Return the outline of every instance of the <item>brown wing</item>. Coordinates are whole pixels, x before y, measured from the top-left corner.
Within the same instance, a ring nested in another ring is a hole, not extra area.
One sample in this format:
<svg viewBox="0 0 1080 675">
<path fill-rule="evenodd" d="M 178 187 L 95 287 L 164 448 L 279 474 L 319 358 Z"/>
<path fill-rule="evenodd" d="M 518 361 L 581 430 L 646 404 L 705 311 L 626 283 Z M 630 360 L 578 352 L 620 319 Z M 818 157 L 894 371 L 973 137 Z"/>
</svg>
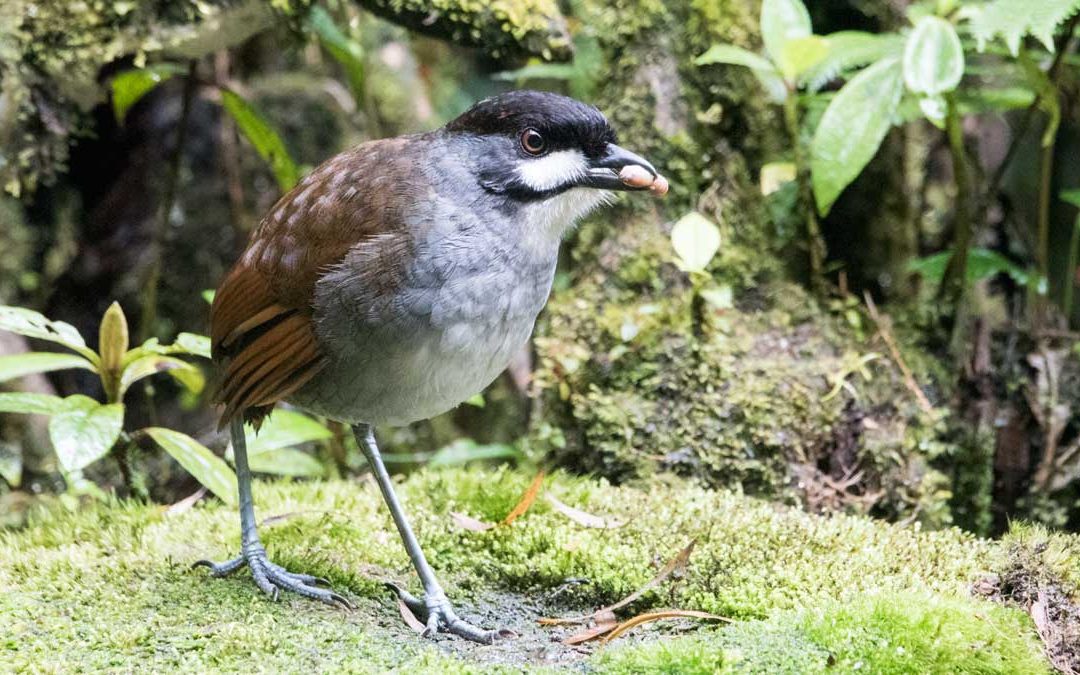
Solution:
<svg viewBox="0 0 1080 675">
<path fill-rule="evenodd" d="M 408 145 L 417 139 L 403 138 L 367 143 L 328 160 L 277 202 L 253 233 L 248 247 L 217 290 L 211 310 L 210 328 L 213 358 L 224 369 L 217 400 L 225 406 L 220 423 L 223 427 L 238 414 L 258 424 L 278 400 L 284 399 L 315 377 L 325 364 L 314 329 L 312 304 L 317 280 L 329 268 L 340 262 L 352 247 L 369 236 L 401 228 L 401 220 L 389 197 L 395 192 L 393 187 L 411 179 L 401 159 Z"/>
</svg>

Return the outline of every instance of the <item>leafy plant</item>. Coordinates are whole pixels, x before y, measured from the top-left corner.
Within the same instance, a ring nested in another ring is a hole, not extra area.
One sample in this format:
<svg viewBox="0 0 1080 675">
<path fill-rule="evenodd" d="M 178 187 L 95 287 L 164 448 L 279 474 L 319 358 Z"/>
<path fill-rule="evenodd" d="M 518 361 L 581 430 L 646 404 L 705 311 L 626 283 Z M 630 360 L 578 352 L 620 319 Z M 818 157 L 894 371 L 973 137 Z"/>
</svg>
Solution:
<svg viewBox="0 0 1080 675">
<path fill-rule="evenodd" d="M 98 375 L 105 397 L 103 402 L 78 394 L 65 397 L 36 393 L 0 393 L 0 412 L 46 415 L 50 417 L 49 434 L 61 468 L 70 479 L 77 480 L 84 469 L 111 453 L 120 463 L 126 481 L 134 493 L 145 497 L 145 488 L 130 461 L 137 435 L 144 432 L 156 441 L 197 479 L 225 501 L 235 500 L 235 489 L 218 491 L 224 485 L 235 480 L 230 469 L 207 449 L 189 437 L 171 430 L 150 428 L 129 435 L 123 431 L 124 397 L 133 383 L 164 371 L 189 391 L 199 393 L 205 384 L 202 371 L 178 356 L 209 358 L 209 340 L 203 336 L 181 333 L 172 345 L 162 345 L 154 338 L 137 347 L 130 348 L 128 324 L 119 304 L 113 303 L 104 314 L 100 326 L 98 351 L 90 350 L 81 334 L 72 325 L 48 319 L 41 314 L 25 308 L 0 306 L 0 329 L 61 345 L 74 353 L 34 352 L 0 357 L 0 382 L 30 374 L 73 368 L 88 370 Z"/>
<path fill-rule="evenodd" d="M 300 178 L 300 169 L 288 151 L 280 135 L 258 110 L 236 92 L 220 84 L 211 84 L 219 90 L 223 109 L 232 117 L 241 133 L 270 167 L 282 191 L 290 190 Z M 165 62 L 122 72 L 111 79 L 113 109 L 118 122 L 123 122 L 131 107 L 158 86 L 172 78 L 184 73 L 185 69 L 176 64 Z"/>
</svg>

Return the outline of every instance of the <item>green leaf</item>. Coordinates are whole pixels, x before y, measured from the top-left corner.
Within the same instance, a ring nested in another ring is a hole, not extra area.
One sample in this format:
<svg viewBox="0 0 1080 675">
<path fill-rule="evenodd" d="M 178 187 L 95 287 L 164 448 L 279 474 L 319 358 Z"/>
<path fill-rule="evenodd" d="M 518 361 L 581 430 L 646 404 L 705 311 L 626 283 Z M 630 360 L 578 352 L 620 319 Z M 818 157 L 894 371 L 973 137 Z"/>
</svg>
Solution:
<svg viewBox="0 0 1080 675">
<path fill-rule="evenodd" d="M 729 44 L 714 44 L 704 53 L 696 58 L 694 62 L 697 65 L 721 64 L 743 66 L 754 70 L 775 71 L 775 66 L 763 57 L 745 49 Z"/>
<path fill-rule="evenodd" d="M 102 404 L 84 395 L 74 395 L 66 398 L 61 410 L 53 414 L 49 424 L 49 434 L 62 469 L 69 473 L 81 470 L 107 454 L 119 437 L 123 426 L 124 408 L 123 404 Z"/>
<path fill-rule="evenodd" d="M 1071 189 L 1060 192 L 1059 195 L 1060 199 L 1076 207 L 1080 208 L 1080 189 Z"/>
<path fill-rule="evenodd" d="M 292 477 L 324 477 L 326 473 L 324 465 L 317 459 L 311 455 L 296 449 L 286 448 L 276 448 L 249 455 L 249 467 L 253 472 Z"/>
<path fill-rule="evenodd" d="M 577 69 L 573 64 L 540 62 L 526 65 L 514 70 L 496 72 L 489 77 L 494 80 L 515 82 L 521 80 L 546 79 L 566 81 L 573 79 L 577 74 Z"/>
<path fill-rule="evenodd" d="M 339 28 L 329 13 L 321 6 L 315 5 L 308 14 L 306 22 L 308 27 L 318 38 L 321 45 L 344 69 L 354 96 L 358 101 L 363 96 L 364 74 L 363 48 L 357 41 L 352 39 Z"/>
<path fill-rule="evenodd" d="M 216 289 L 206 289 L 201 292 L 201 297 L 208 305 L 212 305 L 216 294 Z"/>
<path fill-rule="evenodd" d="M 58 321 L 51 321 L 36 311 L 18 307 L 0 305 L 0 330 L 5 330 L 29 337 L 58 343 L 83 355 L 95 366 L 99 360 L 97 354 L 88 348 L 79 332 L 72 325 Z"/>
<path fill-rule="evenodd" d="M 793 83 L 797 83 L 801 75 L 813 68 L 823 60 L 828 53 L 828 42 L 820 36 L 812 35 L 807 37 L 788 41 L 785 45 L 779 63 L 780 72 L 786 81 Z"/>
<path fill-rule="evenodd" d="M 477 393 L 465 400 L 464 404 L 473 406 L 479 408 L 483 408 L 486 406 L 486 402 L 483 393 Z"/>
<path fill-rule="evenodd" d="M 688 272 L 703 272 L 720 247 L 721 239 L 719 228 L 710 220 L 696 211 L 691 211 L 678 220 L 673 227 L 671 234 L 671 242 L 678 257 L 677 262 L 682 270 Z"/>
<path fill-rule="evenodd" d="M 1024 269 L 995 251 L 982 248 L 973 248 L 968 252 L 966 274 L 968 283 L 973 283 L 1003 272 L 1025 287 L 1032 281 L 1032 276 Z M 953 253 L 951 250 L 912 261 L 908 266 L 909 270 L 920 275 L 927 281 L 934 284 L 940 284 Z"/>
<path fill-rule="evenodd" d="M 523 455 L 516 447 L 506 444 L 489 444 L 481 445 L 470 439 L 460 439 L 440 449 L 433 455 L 428 463 L 429 467 L 434 468 L 460 465 L 473 461 L 495 459 L 520 459 Z"/>
<path fill-rule="evenodd" d="M 5 413 L 33 414 L 50 415 L 60 411 L 64 405 L 64 399 L 55 395 L 27 392 L 14 392 L 12 393 L 0 393 L 0 412 Z"/>
<path fill-rule="evenodd" d="M 172 347 L 172 353 L 185 353 L 210 359 L 211 357 L 211 342 L 209 337 L 197 334 L 184 332 L 177 335 Z"/>
<path fill-rule="evenodd" d="M 873 64 L 850 80 L 832 99 L 822 116 L 811 143 L 811 174 L 815 198 L 820 212 L 826 214 L 842 191 L 854 180 L 873 157 L 891 126 L 902 97 L 903 85 L 899 60 L 887 59 Z"/>
<path fill-rule="evenodd" d="M 122 124 L 129 109 L 144 96 L 160 84 L 177 75 L 182 73 L 186 70 L 179 65 L 168 63 L 161 63 L 138 69 L 121 72 L 112 79 L 111 84 L 113 108 L 117 123 Z"/>
<path fill-rule="evenodd" d="M 235 474 L 225 461 L 213 454 L 210 450 L 194 439 L 182 433 L 170 429 L 158 427 L 151 427 L 144 430 L 150 437 L 205 487 L 227 504 L 235 505 L 237 500 L 237 482 Z"/>
<path fill-rule="evenodd" d="M 813 32 L 810 17 L 804 4 L 799 0 L 764 0 L 761 10 L 760 25 L 765 48 L 773 63 L 781 63 L 785 47 L 788 42 L 810 36 Z"/>
<path fill-rule="evenodd" d="M 293 446 L 309 442 L 329 439 L 333 436 L 328 428 L 308 415 L 293 410 L 277 409 L 266 419 L 261 428 L 257 433 L 249 426 L 245 427 L 248 457 L 275 449 Z"/>
<path fill-rule="evenodd" d="M 299 170 L 284 144 L 280 136 L 255 108 L 240 96 L 228 89 L 221 89 L 222 104 L 235 121 L 240 131 L 251 143 L 257 152 L 270 166 L 282 191 L 289 191 L 299 180 Z"/>
<path fill-rule="evenodd" d="M 79 368 L 94 371 L 94 366 L 85 358 L 76 354 L 45 352 L 31 352 L 25 353 L 0 356 L 0 382 L 11 380 L 30 374 L 48 372 L 72 368 Z"/>
<path fill-rule="evenodd" d="M 99 349 L 102 372 L 119 371 L 124 357 L 128 350 L 129 344 L 129 334 L 127 320 L 118 302 L 114 301 L 105 312 L 99 328 Z"/>
<path fill-rule="evenodd" d="M 977 8 L 971 22 L 971 30 L 977 41 L 979 51 L 984 50 L 987 42 L 1001 35 L 1013 56 L 1018 55 L 1022 39 L 1028 35 L 1034 35 L 1051 53 L 1055 48 L 1053 37 L 1058 27 L 1080 9 L 1080 0 L 995 0 Z"/>
<path fill-rule="evenodd" d="M 254 472 L 290 476 L 307 476 L 312 477 L 325 475 L 325 468 L 314 456 L 289 447 L 310 442 L 329 439 L 333 436 L 328 428 L 310 416 L 293 410 L 277 409 L 267 418 L 257 433 L 250 427 L 244 427 L 249 466 Z M 225 457 L 234 462 L 234 452 L 230 445 Z"/>
<path fill-rule="evenodd" d="M 815 65 L 802 73 L 799 83 L 809 91 L 815 92 L 831 81 L 849 72 L 888 57 L 899 57 L 902 53 L 905 41 L 903 37 L 892 33 L 881 35 L 857 31 L 842 31 L 825 36 L 827 51 L 824 57 Z"/>
<path fill-rule="evenodd" d="M 200 393 L 205 385 L 205 378 L 201 370 L 183 360 L 174 357 L 157 354 L 146 354 L 132 361 L 126 365 L 120 378 L 120 385 L 119 396 L 123 396 L 133 383 L 151 375 L 162 372 L 166 372 L 184 387 L 193 393 Z"/>
<path fill-rule="evenodd" d="M 919 20 L 906 42 L 903 57 L 904 82 L 910 91 L 930 97 L 934 97 L 953 91 L 961 80 L 964 70 L 964 55 L 960 39 L 951 23 L 935 16 L 928 16 Z"/>
</svg>

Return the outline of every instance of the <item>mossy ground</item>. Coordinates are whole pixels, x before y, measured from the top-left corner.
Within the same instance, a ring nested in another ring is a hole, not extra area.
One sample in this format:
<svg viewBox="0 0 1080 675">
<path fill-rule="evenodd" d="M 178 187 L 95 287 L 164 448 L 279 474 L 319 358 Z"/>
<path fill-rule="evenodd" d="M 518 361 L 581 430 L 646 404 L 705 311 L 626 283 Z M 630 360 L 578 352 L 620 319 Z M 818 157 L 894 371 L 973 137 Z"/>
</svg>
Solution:
<svg viewBox="0 0 1080 675">
<path fill-rule="evenodd" d="M 382 671 L 438 672 L 500 669 L 708 672 L 723 668 L 745 672 L 849 672 L 1039 672 L 1047 670 L 1034 629 L 1022 611 L 969 597 L 969 584 L 994 566 L 995 545 L 952 530 L 925 532 L 850 516 L 821 517 L 728 493 L 713 492 L 678 483 L 636 489 L 558 475 L 544 487 L 568 504 L 627 523 L 609 530 L 583 528 L 551 509 L 543 499 L 514 524 L 484 533 L 463 532 L 450 523 L 451 509 L 492 521 L 508 513 L 532 477 L 514 471 L 458 470 L 415 474 L 400 487 L 425 549 L 463 615 L 486 625 L 500 621 L 523 634 L 521 639 L 486 648 L 447 638 L 426 643 L 402 624 L 381 583 L 389 579 L 417 586 L 374 484 L 370 482 L 260 483 L 255 487 L 259 517 L 276 517 L 261 528 L 272 559 L 295 570 L 324 575 L 358 602 L 351 614 L 290 596 L 274 604 L 258 593 L 244 572 L 229 580 L 210 580 L 188 565 L 199 557 L 225 558 L 238 548 L 237 518 L 231 509 L 213 501 L 172 517 L 162 507 L 118 503 L 55 516 L 0 540 L 0 650 L 5 667 L 27 671 L 155 670 Z M 542 615 L 579 613 L 618 599 L 643 585 L 691 538 L 698 541 L 686 572 L 625 610 L 625 617 L 648 608 L 675 607 L 721 613 L 737 622 L 720 628 L 683 624 L 641 628 L 607 647 L 567 648 L 555 641 L 576 628 L 539 628 L 534 620 Z"/>
</svg>

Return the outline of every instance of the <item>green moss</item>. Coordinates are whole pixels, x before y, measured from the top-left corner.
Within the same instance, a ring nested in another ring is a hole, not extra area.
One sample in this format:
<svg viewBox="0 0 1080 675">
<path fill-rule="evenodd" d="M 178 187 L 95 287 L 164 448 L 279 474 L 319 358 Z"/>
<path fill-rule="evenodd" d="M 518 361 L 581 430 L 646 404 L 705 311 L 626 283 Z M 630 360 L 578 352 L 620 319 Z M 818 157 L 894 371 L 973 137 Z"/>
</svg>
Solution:
<svg viewBox="0 0 1080 675">
<path fill-rule="evenodd" d="M 531 477 L 510 471 L 458 470 L 415 474 L 402 484 L 402 494 L 427 553 L 463 614 L 492 624 L 498 616 L 525 636 L 522 643 L 479 649 L 456 641 L 432 644 L 410 635 L 380 585 L 385 578 L 417 586 L 376 488 L 370 483 L 257 484 L 258 516 L 284 516 L 261 528 L 272 559 L 295 570 L 324 575 L 359 601 L 360 608 L 351 615 L 293 597 L 272 604 L 258 593 L 244 572 L 229 580 L 209 580 L 188 565 L 199 557 L 225 558 L 238 548 L 236 515 L 216 503 L 170 517 L 159 507 L 120 503 L 93 507 L 75 514 L 59 513 L 20 532 L 0 536 L 0 648 L 13 668 L 119 668 L 136 661 L 151 669 L 235 670 L 256 659 L 266 670 L 460 670 L 485 662 L 523 666 L 528 651 L 572 630 L 537 628 L 537 616 L 574 613 L 617 600 L 654 577 L 657 565 L 696 537 L 697 545 L 684 576 L 634 602 L 626 614 L 667 605 L 720 613 L 741 620 L 733 628 L 699 635 L 702 651 L 741 645 L 747 658 L 772 635 L 793 635 L 842 659 L 886 659 L 882 638 L 907 630 L 914 652 L 933 641 L 960 664 L 1019 658 L 1017 644 L 1030 644 L 1031 629 L 1012 612 L 966 599 L 968 584 L 989 568 L 997 554 L 993 545 L 952 530 L 928 533 L 847 515 L 824 518 L 743 497 L 674 484 L 640 490 L 562 476 L 550 478 L 546 488 L 568 504 L 627 523 L 614 530 L 583 529 L 550 509 L 543 499 L 512 526 L 478 534 L 453 528 L 448 513 L 453 510 L 494 521 L 509 511 Z M 1019 637 L 980 642 L 982 654 L 972 654 L 975 621 L 996 634 Z M 612 650 L 595 663 L 602 671 L 635 658 Z M 568 577 L 589 581 L 565 588 Z M 872 600 L 892 594 L 907 601 Z"/>
<path fill-rule="evenodd" d="M 360 0 L 359 4 L 372 12 L 420 32 L 449 40 L 460 45 L 481 47 L 494 57 L 534 54 L 550 59 L 555 58 L 564 59 L 570 57 L 571 45 L 564 19 L 555 0 Z"/>
<path fill-rule="evenodd" d="M 734 196 L 719 206 L 715 196 L 710 214 L 717 219 L 724 244 L 712 264 L 712 284 L 732 288 L 735 307 L 718 311 L 696 306 L 688 277 L 678 269 L 664 228 L 634 220 L 607 239 L 596 235 L 600 228 L 582 231 L 596 241 L 575 285 L 552 299 L 537 344 L 539 370 L 534 381 L 544 396 L 543 415 L 536 420 L 533 441 L 561 465 L 623 481 L 667 469 L 699 477 L 712 486 L 738 487 L 754 494 L 779 496 L 817 510 L 853 509 L 897 519 L 913 516 L 930 525 L 949 523 L 949 482 L 930 462 L 944 452 L 940 416 L 923 414 L 882 344 L 868 339 L 859 314 L 846 304 L 824 309 L 800 286 L 784 281 L 774 260 L 760 255 L 759 228 L 743 227 L 754 204 L 740 208 Z M 560 445 L 543 441 L 557 428 Z M 915 376 L 924 383 L 928 374 L 919 368 Z"/>
<path fill-rule="evenodd" d="M 748 622 L 737 627 L 605 653 L 601 660 L 603 669 L 613 672 L 698 673 L 823 673 L 834 672 L 913 673 L 1052 673 L 1040 653 L 1040 647 L 1024 614 L 1015 609 L 989 608 L 977 601 L 935 597 L 917 593 L 890 593 L 866 596 L 844 604 L 833 602 L 806 611 L 782 613 L 767 621 Z"/>
</svg>

